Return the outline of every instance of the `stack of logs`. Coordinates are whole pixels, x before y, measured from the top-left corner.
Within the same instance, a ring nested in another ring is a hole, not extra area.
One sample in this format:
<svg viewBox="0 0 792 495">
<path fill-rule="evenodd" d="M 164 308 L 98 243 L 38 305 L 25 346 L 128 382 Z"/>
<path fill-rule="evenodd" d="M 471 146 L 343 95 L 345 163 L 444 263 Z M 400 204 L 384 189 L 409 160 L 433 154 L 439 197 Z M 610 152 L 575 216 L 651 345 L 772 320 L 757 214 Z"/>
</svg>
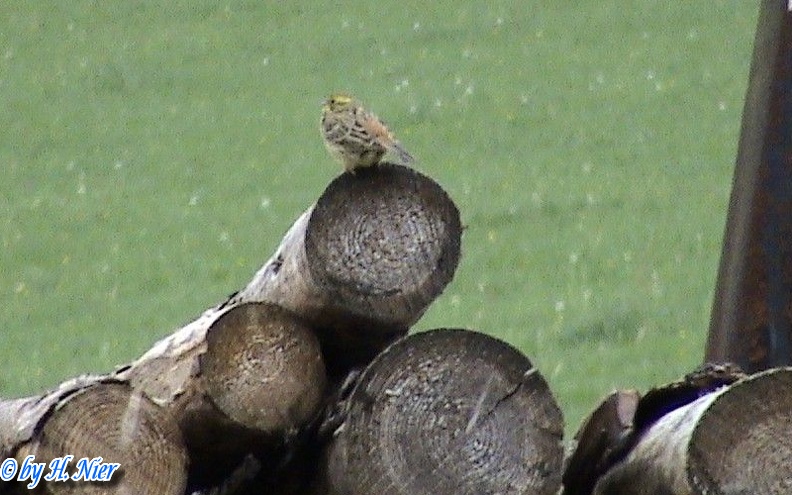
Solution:
<svg viewBox="0 0 792 495">
<path fill-rule="evenodd" d="M 483 333 L 460 329 L 439 329 L 407 336 L 407 332 L 452 279 L 459 260 L 462 228 L 457 207 L 437 183 L 412 169 L 388 163 L 336 178 L 312 207 L 298 218 L 275 253 L 244 288 L 160 342 L 134 362 L 107 375 L 78 377 L 41 396 L 0 401 L 0 457 L 21 460 L 32 454 L 39 463 L 68 454 L 122 464 L 111 482 L 41 482 L 38 491 L 75 493 L 194 494 L 417 495 L 675 493 L 791 493 L 792 453 L 788 432 L 792 422 L 792 370 L 780 369 L 749 377 L 730 367 L 708 367 L 642 397 L 632 390 L 611 394 L 583 425 L 564 463 L 562 414 L 543 377 L 520 351 Z M 1 493 L 28 493 L 24 483 L 0 481 Z"/>
</svg>

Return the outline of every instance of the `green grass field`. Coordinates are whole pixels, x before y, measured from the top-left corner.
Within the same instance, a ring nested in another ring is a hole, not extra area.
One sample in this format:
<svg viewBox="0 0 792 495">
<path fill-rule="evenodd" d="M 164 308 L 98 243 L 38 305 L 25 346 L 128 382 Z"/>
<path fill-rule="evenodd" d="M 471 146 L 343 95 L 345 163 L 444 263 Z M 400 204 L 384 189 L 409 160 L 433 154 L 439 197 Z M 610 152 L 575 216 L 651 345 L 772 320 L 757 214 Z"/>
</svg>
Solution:
<svg viewBox="0 0 792 495">
<path fill-rule="evenodd" d="M 367 7 L 352 1 L 319 7 L 309 2 L 116 1 L 50 2 L 7 0 L 0 9 L 0 396 L 36 393 L 80 372 L 105 372 L 142 354 L 151 344 L 245 284 L 276 247 L 287 227 L 341 169 L 325 153 L 318 134 L 319 101 L 338 88 L 353 91 L 388 122 L 419 161 L 418 168 L 438 181 L 456 201 L 467 227 L 457 277 L 416 327 L 467 327 L 496 335 L 522 349 L 548 378 L 572 432 L 600 397 L 616 387 L 644 389 L 677 377 L 700 362 L 706 335 L 756 21 L 757 4 L 740 0 L 702 2 L 608 1 L 601 2 L 511 1 L 379 1 Z"/>
</svg>

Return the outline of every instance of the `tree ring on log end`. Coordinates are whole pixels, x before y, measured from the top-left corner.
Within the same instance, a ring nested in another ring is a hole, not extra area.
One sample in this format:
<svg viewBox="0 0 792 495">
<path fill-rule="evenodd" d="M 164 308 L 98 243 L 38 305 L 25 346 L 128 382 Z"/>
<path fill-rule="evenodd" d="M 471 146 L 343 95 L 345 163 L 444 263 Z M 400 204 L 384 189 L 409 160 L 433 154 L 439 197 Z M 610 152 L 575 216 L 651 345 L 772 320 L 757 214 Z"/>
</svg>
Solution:
<svg viewBox="0 0 792 495">
<path fill-rule="evenodd" d="M 186 483 L 187 456 L 179 428 L 170 414 L 124 383 L 103 382 L 85 388 L 64 399 L 46 420 L 34 443 L 24 448 L 36 456 L 36 462 L 47 462 L 56 457 L 73 455 L 69 473 L 74 474 L 79 459 L 101 457 L 104 463 L 121 463 L 108 482 L 69 481 L 48 483 L 47 489 L 53 493 L 108 494 L 112 493 L 183 494 Z"/>
<path fill-rule="evenodd" d="M 345 422 L 329 450 L 327 474 L 332 493 L 397 495 L 425 495 L 446 493 L 478 495 L 486 493 L 554 495 L 560 486 L 563 424 L 561 413 L 545 381 L 525 356 L 506 343 L 481 333 L 464 330 L 440 329 L 406 337 L 389 346 L 366 368 L 348 399 Z"/>
<path fill-rule="evenodd" d="M 336 304 L 362 316 L 387 314 L 396 323 L 403 324 L 406 319 L 416 319 L 434 298 L 439 295 L 452 278 L 459 260 L 461 229 L 458 210 L 442 188 L 431 179 L 407 167 L 391 164 L 382 164 L 352 173 L 342 174 L 329 185 L 314 207 L 305 235 L 305 248 L 309 269 L 313 280 L 335 298 Z"/>
<path fill-rule="evenodd" d="M 722 393 L 709 405 L 694 429 L 689 446 L 689 483 L 701 493 L 743 493 L 777 495 L 792 493 L 792 478 L 789 473 L 792 462 L 792 384 L 792 368 L 779 368 L 760 373 L 735 383 Z"/>
<path fill-rule="evenodd" d="M 278 306 L 266 303 L 247 303 L 232 308 L 217 319 L 206 332 L 207 350 L 201 357 L 201 369 L 207 392 L 213 403 L 231 419 L 243 426 L 267 433 L 282 433 L 302 426 L 316 415 L 325 388 L 326 374 L 318 340 L 311 329 L 292 313 Z"/>
</svg>

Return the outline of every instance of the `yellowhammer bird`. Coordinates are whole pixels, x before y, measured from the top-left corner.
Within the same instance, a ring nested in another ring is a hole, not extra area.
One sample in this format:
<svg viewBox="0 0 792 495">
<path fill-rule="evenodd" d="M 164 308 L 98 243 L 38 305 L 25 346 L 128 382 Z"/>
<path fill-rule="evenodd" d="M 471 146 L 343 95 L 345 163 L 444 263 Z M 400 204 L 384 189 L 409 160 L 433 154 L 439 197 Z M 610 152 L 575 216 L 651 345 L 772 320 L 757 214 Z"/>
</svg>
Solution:
<svg viewBox="0 0 792 495">
<path fill-rule="evenodd" d="M 381 160 L 386 151 L 393 151 L 405 165 L 415 160 L 396 139 L 383 122 L 375 115 L 369 112 L 354 98 L 345 94 L 334 94 L 325 100 L 322 107 L 321 132 L 326 146 L 332 155 L 344 165 L 345 170 L 354 173 L 355 169 L 375 165 Z"/>
</svg>

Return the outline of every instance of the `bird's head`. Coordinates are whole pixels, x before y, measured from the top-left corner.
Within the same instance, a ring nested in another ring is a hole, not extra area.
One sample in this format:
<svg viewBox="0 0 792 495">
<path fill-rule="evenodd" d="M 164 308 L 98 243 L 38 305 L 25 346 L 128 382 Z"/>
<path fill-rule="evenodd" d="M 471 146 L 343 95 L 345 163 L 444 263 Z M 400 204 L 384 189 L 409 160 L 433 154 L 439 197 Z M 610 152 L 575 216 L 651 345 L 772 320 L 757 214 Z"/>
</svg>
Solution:
<svg viewBox="0 0 792 495">
<path fill-rule="evenodd" d="M 339 112 L 348 111 L 354 109 L 356 105 L 354 98 L 344 93 L 336 93 L 324 100 L 322 108 L 323 112 Z"/>
</svg>

